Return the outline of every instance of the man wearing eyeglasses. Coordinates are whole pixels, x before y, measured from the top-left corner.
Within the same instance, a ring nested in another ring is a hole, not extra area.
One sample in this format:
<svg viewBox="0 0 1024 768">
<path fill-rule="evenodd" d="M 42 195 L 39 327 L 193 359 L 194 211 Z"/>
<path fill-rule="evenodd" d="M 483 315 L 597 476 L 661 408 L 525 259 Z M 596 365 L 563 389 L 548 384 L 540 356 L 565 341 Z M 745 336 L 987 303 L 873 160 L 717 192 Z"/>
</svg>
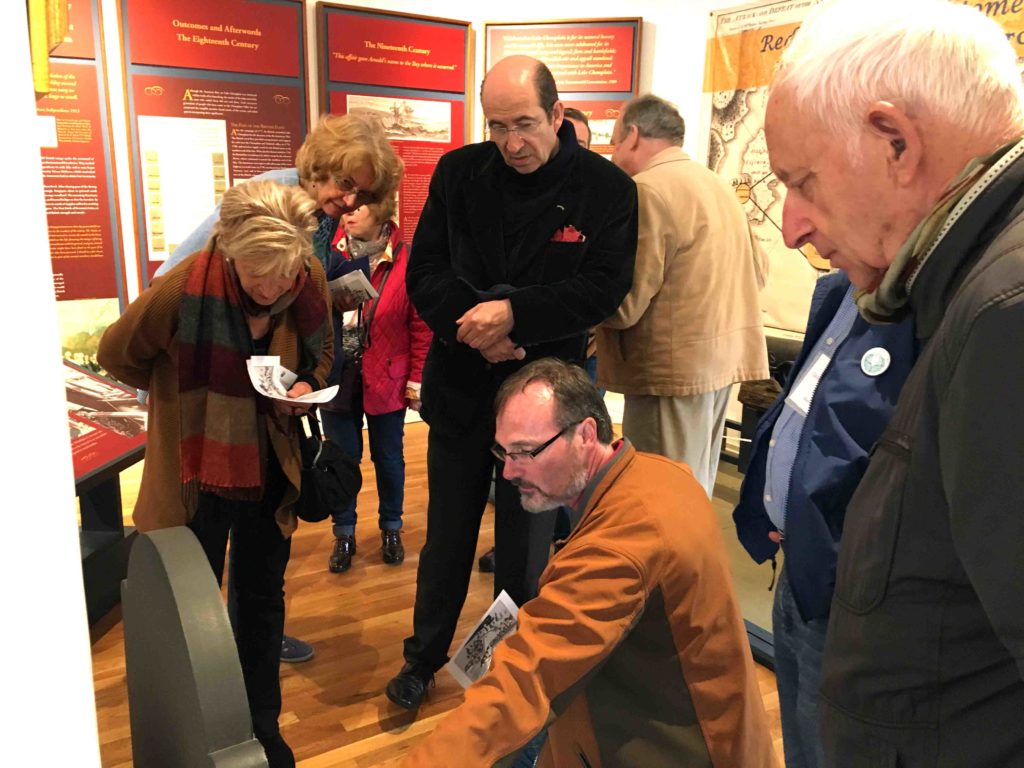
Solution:
<svg viewBox="0 0 1024 768">
<path fill-rule="evenodd" d="M 570 508 L 571 528 L 544 573 L 538 595 L 519 609 L 517 630 L 496 647 L 491 671 L 466 691 L 464 702 L 410 753 L 405 766 L 504 766 L 545 727 L 548 733 L 538 766 L 721 766 L 759 768 L 775 765 L 772 744 L 720 527 L 706 494 L 686 467 L 656 455 L 637 452 L 627 439 L 614 440 L 605 402 L 580 368 L 550 358 L 531 363 L 506 379 L 497 394 L 495 455 L 503 458 L 503 476 L 518 489 L 524 508 L 534 514 L 563 504 Z"/>
<path fill-rule="evenodd" d="M 597 155 L 579 146 L 572 124 L 567 121 L 549 68 L 533 58 L 514 56 L 499 61 L 485 76 L 480 95 L 490 140 L 447 153 L 437 166 L 413 243 L 407 277 L 409 296 L 435 335 L 423 372 L 421 413 L 430 426 L 428 442 L 428 538 L 420 555 L 413 633 L 404 643 L 405 667 L 387 686 L 388 697 L 402 708 L 415 709 L 421 702 L 434 673 L 445 663 L 469 583 L 480 523 L 496 461 L 490 450 L 494 437 L 493 398 L 502 381 L 527 361 L 548 356 L 583 364 L 588 329 L 613 313 L 631 285 L 637 230 L 635 186 L 628 176 Z M 518 605 L 533 597 L 550 549 L 555 512 L 531 515 L 522 510 L 515 488 L 499 476 L 495 489 L 495 593 L 505 590 Z"/>
</svg>

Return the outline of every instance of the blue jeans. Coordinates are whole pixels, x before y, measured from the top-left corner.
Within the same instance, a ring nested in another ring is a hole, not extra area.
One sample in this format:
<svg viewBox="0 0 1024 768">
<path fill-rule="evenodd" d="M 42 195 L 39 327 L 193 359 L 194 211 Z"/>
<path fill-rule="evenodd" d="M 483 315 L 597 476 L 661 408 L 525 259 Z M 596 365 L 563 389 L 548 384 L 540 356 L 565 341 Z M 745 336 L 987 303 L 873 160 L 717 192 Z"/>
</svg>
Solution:
<svg viewBox="0 0 1024 768">
<path fill-rule="evenodd" d="M 822 659 L 827 626 L 827 618 L 804 621 L 799 613 L 788 580 L 785 563 L 776 588 L 773 610 L 774 653 L 786 768 L 825 768 L 824 754 L 818 726 L 819 692 L 822 668 Z"/>
<path fill-rule="evenodd" d="M 536 736 L 520 751 L 513 764 L 512 768 L 535 768 L 547 737 L 547 731 L 545 728 Z"/>
<path fill-rule="evenodd" d="M 381 530 L 401 530 L 404 498 L 405 467 L 403 451 L 405 408 L 385 414 L 366 416 L 371 459 L 374 465 L 379 501 L 379 526 Z M 342 415 L 328 411 L 321 411 L 324 432 L 327 437 L 338 444 L 345 453 L 359 461 L 362 457 L 363 448 L 362 427 L 362 414 Z M 354 535 L 357 518 L 355 498 L 348 507 L 332 515 L 334 536 Z"/>
</svg>

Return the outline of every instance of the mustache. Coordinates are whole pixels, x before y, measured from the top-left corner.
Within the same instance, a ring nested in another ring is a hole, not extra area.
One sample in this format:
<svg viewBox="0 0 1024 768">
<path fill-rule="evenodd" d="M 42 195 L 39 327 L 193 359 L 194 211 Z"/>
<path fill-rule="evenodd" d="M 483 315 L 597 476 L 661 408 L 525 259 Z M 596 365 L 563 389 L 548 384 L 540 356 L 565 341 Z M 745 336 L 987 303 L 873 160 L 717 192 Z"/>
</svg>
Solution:
<svg viewBox="0 0 1024 768">
<path fill-rule="evenodd" d="M 539 490 L 538 487 L 519 478 L 514 478 L 509 480 L 510 484 L 518 488 L 525 488 L 535 490 Z"/>
</svg>

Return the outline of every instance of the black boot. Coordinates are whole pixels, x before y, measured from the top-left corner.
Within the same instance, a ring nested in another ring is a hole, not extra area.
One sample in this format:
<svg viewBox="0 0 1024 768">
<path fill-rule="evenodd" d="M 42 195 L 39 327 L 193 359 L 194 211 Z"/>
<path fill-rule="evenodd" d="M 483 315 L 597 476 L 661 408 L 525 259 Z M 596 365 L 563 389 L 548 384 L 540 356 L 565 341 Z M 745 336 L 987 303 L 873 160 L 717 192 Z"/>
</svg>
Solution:
<svg viewBox="0 0 1024 768">
<path fill-rule="evenodd" d="M 410 663 L 406 663 L 398 675 L 389 681 L 386 688 L 386 695 L 392 702 L 405 709 L 412 710 L 418 709 L 424 698 L 428 687 L 434 683 L 433 675 Z"/>
<path fill-rule="evenodd" d="M 401 532 L 398 530 L 381 530 L 382 547 L 381 545 L 383 563 L 391 565 L 396 565 L 400 564 L 404 561 L 405 553 L 401 538 Z"/>
<path fill-rule="evenodd" d="M 350 569 L 352 562 L 352 558 L 356 552 L 356 543 L 354 535 L 343 535 L 336 538 L 333 550 L 329 560 L 329 569 L 331 572 L 338 573 L 344 572 Z"/>
</svg>

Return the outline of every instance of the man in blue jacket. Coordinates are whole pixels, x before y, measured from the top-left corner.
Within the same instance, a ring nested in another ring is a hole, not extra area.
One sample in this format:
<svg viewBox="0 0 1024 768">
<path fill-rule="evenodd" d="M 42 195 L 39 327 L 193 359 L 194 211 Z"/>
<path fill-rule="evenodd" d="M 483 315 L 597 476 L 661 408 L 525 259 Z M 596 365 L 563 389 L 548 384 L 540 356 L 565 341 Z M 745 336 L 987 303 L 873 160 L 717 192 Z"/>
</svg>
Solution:
<svg viewBox="0 0 1024 768">
<path fill-rule="evenodd" d="M 734 516 L 740 541 L 757 563 L 775 559 L 780 543 L 786 556 L 775 594 L 773 617 L 775 661 L 787 768 L 814 768 L 825 765 L 818 730 L 818 692 L 826 630 L 835 579 L 837 555 L 847 503 L 866 469 L 871 449 L 892 415 L 896 400 L 917 354 L 912 320 L 890 325 L 871 325 L 858 314 L 850 282 L 843 273 L 822 276 L 815 287 L 805 340 L 786 387 L 758 424 L 750 463 Z"/>
</svg>

